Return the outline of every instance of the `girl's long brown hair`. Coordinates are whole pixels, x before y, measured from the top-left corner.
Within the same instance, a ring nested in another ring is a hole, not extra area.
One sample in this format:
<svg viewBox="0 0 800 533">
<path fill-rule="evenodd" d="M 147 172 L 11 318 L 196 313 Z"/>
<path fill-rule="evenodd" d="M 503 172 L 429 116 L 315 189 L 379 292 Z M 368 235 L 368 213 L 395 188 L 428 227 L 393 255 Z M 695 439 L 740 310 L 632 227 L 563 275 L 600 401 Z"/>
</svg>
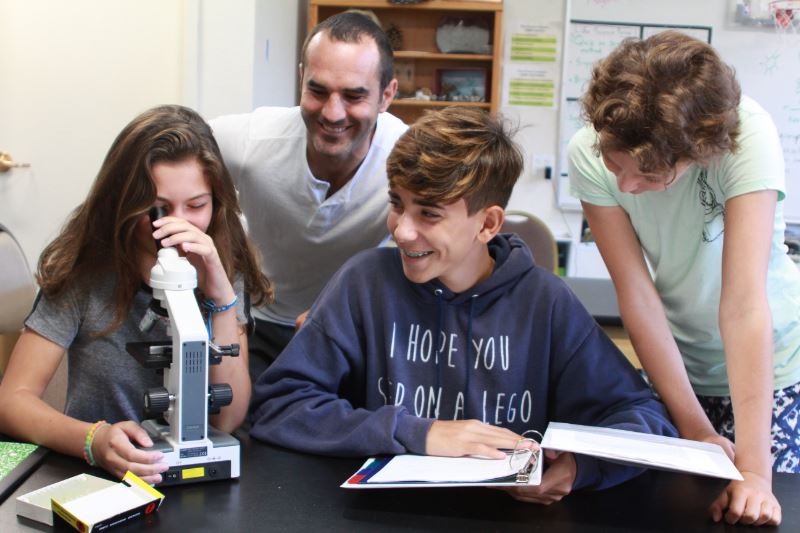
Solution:
<svg viewBox="0 0 800 533">
<path fill-rule="evenodd" d="M 176 162 L 196 157 L 210 186 L 213 202 L 212 218 L 207 233 L 213 239 L 226 272 L 231 280 L 237 274 L 243 277 L 246 291 L 256 306 L 272 300 L 272 287 L 259 268 L 258 253 L 247 237 L 241 221 L 241 213 L 233 183 L 210 128 L 195 111 L 181 106 L 171 105 L 153 108 L 139 115 L 123 129 L 112 144 L 86 200 L 73 211 L 59 234 L 44 250 L 39 260 L 37 279 L 42 292 L 49 297 L 58 296 L 72 284 L 101 273 L 114 273 L 116 280 L 114 295 L 114 319 L 107 331 L 112 331 L 121 325 L 142 282 L 140 267 L 144 250 L 136 246 L 135 233 L 137 222 L 156 201 L 157 191 L 151 176 L 153 165 L 159 162 Z"/>
</svg>

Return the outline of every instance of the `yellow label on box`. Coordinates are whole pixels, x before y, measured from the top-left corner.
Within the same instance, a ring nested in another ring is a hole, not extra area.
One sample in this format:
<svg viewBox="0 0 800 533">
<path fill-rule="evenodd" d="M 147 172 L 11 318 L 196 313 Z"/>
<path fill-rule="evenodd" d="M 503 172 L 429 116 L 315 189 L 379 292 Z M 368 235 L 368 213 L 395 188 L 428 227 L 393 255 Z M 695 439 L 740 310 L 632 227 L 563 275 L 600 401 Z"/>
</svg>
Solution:
<svg viewBox="0 0 800 533">
<path fill-rule="evenodd" d="M 204 467 L 195 467 L 197 468 L 184 469 L 182 472 L 182 479 L 186 480 L 187 479 L 192 479 L 202 477 L 205 475 L 205 471 Z"/>
<path fill-rule="evenodd" d="M 67 510 L 60 504 L 56 500 L 51 500 L 51 509 L 62 518 L 71 526 L 79 531 L 87 531 L 91 529 L 88 525 L 80 520 Z"/>
<path fill-rule="evenodd" d="M 127 481 L 129 483 L 133 483 L 140 487 L 147 492 L 151 494 L 156 498 L 163 499 L 164 495 L 148 484 L 146 483 L 137 476 L 128 470 L 123 478 L 123 481 Z"/>
</svg>

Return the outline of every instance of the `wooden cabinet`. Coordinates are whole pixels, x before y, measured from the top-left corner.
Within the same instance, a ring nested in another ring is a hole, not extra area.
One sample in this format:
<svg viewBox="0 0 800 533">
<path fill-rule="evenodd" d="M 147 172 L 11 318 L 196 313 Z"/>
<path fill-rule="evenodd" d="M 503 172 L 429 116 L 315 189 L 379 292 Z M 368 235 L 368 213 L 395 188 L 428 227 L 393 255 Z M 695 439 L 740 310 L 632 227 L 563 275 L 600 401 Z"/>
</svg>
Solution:
<svg viewBox="0 0 800 533">
<path fill-rule="evenodd" d="M 320 21 L 350 8 L 370 10 L 378 17 L 384 30 L 399 29 L 402 45 L 395 50 L 395 74 L 403 89 L 390 108 L 391 112 L 408 123 L 414 122 L 426 109 L 451 105 L 475 106 L 497 112 L 500 100 L 500 69 L 502 45 L 502 0 L 467 1 L 431 0 L 415 4 L 394 4 L 384 0 L 309 0 L 308 29 L 312 28 Z M 489 33 L 487 48 L 477 53 L 442 53 L 437 45 L 437 29 L 444 21 L 449 25 L 461 22 L 461 26 L 486 28 Z M 433 95 L 433 101 L 414 97 L 418 88 Z M 455 83 L 461 87 L 472 86 L 471 93 L 461 89 L 459 96 L 452 92 Z M 476 88 L 481 79 L 485 79 L 485 86 Z M 450 100 L 436 100 L 441 97 Z"/>
</svg>

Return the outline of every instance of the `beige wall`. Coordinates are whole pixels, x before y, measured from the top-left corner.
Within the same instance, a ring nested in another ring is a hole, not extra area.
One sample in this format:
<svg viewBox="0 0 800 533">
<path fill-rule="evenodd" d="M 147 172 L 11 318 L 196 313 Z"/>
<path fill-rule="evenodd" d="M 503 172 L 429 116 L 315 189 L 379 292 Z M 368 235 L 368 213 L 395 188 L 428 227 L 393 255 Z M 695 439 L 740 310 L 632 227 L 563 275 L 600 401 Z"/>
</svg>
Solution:
<svg viewBox="0 0 800 533">
<path fill-rule="evenodd" d="M 0 220 L 19 241 L 31 266 L 35 265 L 42 249 L 55 235 L 69 212 L 83 200 L 114 137 L 135 115 L 154 105 L 182 102 L 185 1 L 165 2 L 158 0 L 72 0 L 68 2 L 0 0 L 0 150 L 9 152 L 18 160 L 31 166 L 0 174 Z"/>
<path fill-rule="evenodd" d="M 41 250 L 57 233 L 68 213 L 83 200 L 113 139 L 127 122 L 143 110 L 159 104 L 185 102 L 185 22 L 197 9 L 197 0 L 180 0 L 169 2 L 158 0 L 71 0 L 67 2 L 40 0 L 0 0 L 0 149 L 31 166 L 0 174 L 0 221 L 18 240 L 32 269 L 36 264 Z M 64 359 L 44 397 L 54 406 L 63 406 L 66 381 L 66 363 Z M 17 335 L 1 335 L 0 340 L 0 370 L 4 369 Z"/>
</svg>

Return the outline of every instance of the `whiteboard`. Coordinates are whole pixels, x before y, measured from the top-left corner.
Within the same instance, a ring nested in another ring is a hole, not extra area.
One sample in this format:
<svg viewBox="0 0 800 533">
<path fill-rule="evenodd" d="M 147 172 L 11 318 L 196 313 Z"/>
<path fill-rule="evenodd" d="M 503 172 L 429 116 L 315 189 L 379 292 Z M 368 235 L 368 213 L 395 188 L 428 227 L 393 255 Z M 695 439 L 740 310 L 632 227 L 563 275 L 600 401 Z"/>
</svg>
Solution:
<svg viewBox="0 0 800 533">
<path fill-rule="evenodd" d="M 557 170 L 557 188 L 558 204 L 562 209 L 577 210 L 581 209 L 580 201 L 569 193 L 568 158 L 568 144 L 571 138 L 583 125 L 580 102 L 577 98 L 566 98 L 561 102 L 559 122 L 558 157 Z"/>
<path fill-rule="evenodd" d="M 574 56 L 583 52 L 571 45 L 572 21 L 599 23 L 619 27 L 633 25 L 641 27 L 642 37 L 668 28 L 680 29 L 697 37 L 710 32 L 710 41 L 726 63 L 734 67 L 744 94 L 753 98 L 771 114 L 780 134 L 786 166 L 786 200 L 782 203 L 787 222 L 800 222 L 800 35 L 780 34 L 771 26 L 746 26 L 737 21 L 737 8 L 741 8 L 742 0 L 673 0 L 666 2 L 655 0 L 571 0 L 569 22 L 565 30 L 565 70 L 561 103 L 565 109 L 567 98 L 579 96 L 583 86 L 581 80 L 569 78 L 587 71 L 580 58 Z M 561 150 L 557 159 L 559 166 L 557 188 L 559 206 L 565 209 L 575 208 L 579 203 L 569 195 L 568 182 L 561 152 L 571 136 L 569 130 L 574 127 L 574 112 L 564 109 L 560 115 L 557 149 Z M 584 54 L 587 59 L 599 53 L 595 50 Z M 610 38 L 604 45 L 608 50 L 613 49 Z"/>
<path fill-rule="evenodd" d="M 591 76 L 591 69 L 594 64 L 605 57 L 619 45 L 627 37 L 640 37 L 641 29 L 639 25 L 631 24 L 621 24 L 576 20 L 572 20 L 567 28 L 566 53 L 565 57 L 566 65 L 564 92 L 566 98 L 578 98 L 582 95 Z"/>
</svg>

